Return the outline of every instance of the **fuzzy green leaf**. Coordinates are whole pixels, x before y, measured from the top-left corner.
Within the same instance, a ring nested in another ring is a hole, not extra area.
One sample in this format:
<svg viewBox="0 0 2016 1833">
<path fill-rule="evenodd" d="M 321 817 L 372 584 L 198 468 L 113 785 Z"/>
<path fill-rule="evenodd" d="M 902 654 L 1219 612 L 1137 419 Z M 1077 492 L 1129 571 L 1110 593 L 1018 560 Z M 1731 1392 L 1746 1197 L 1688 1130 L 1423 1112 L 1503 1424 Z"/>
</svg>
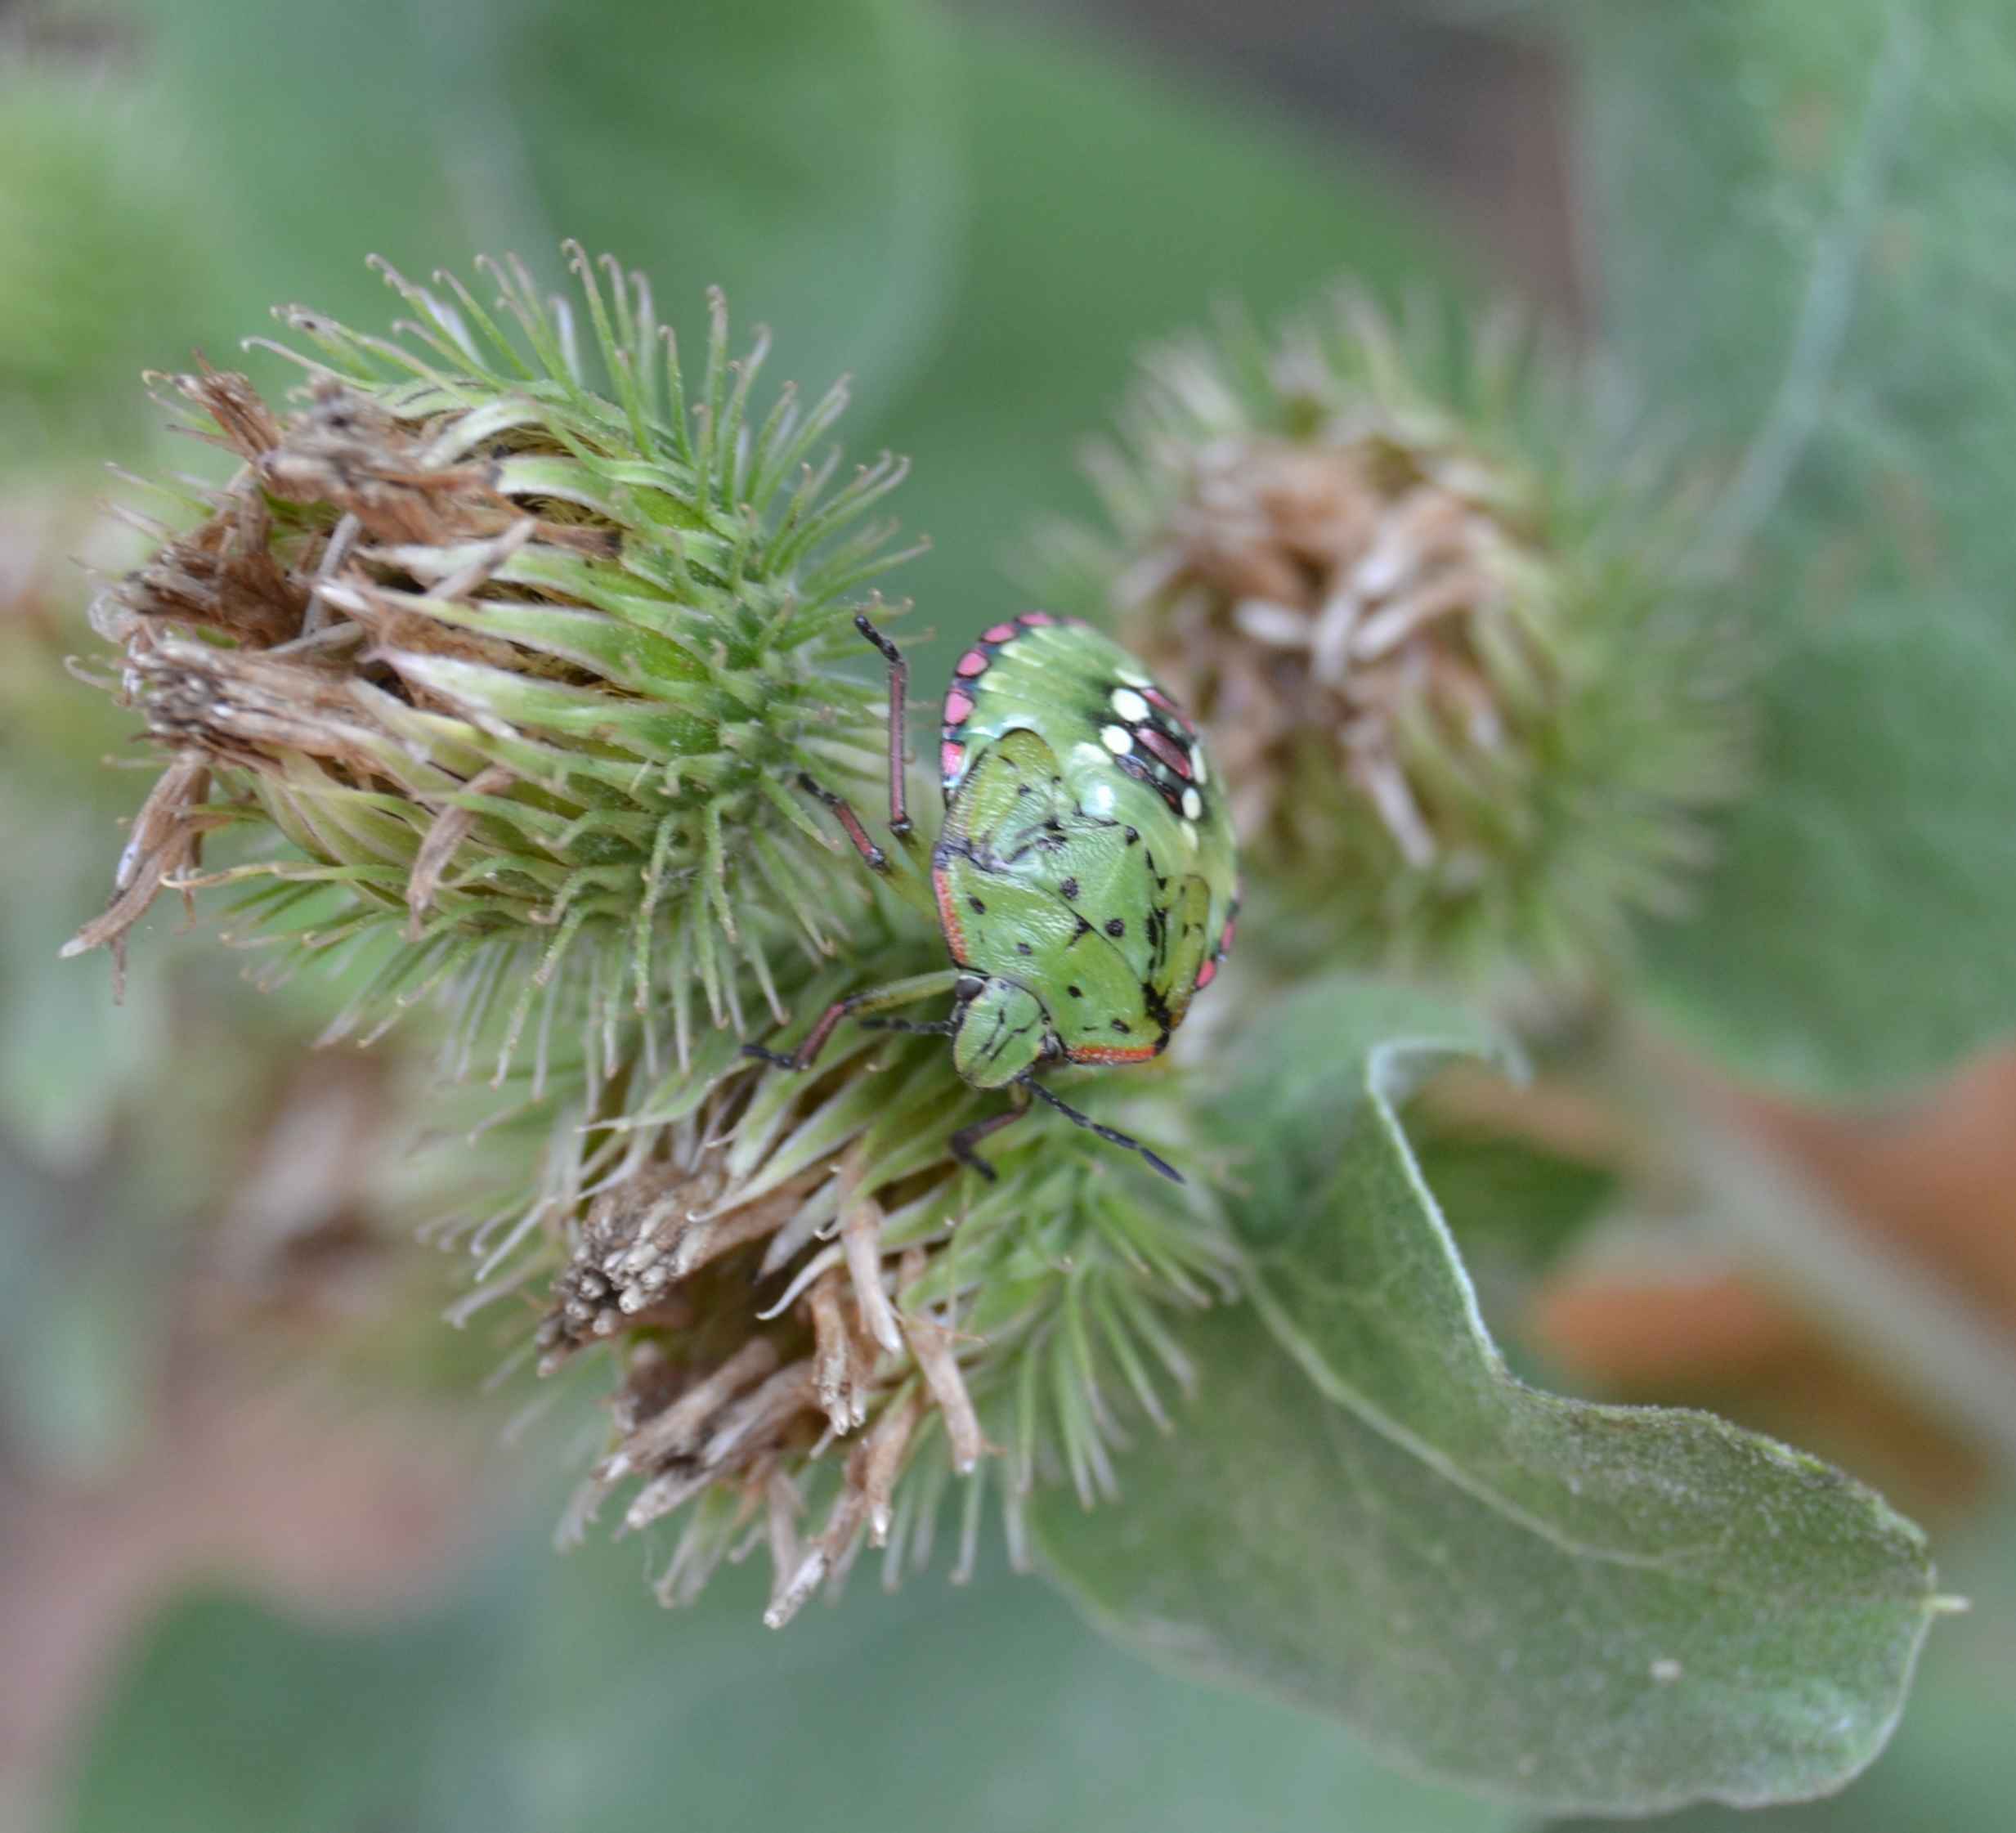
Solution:
<svg viewBox="0 0 2016 1833">
<path fill-rule="evenodd" d="M 1185 1340 L 1198 1365 L 1198 1396 L 1171 1436 L 1142 1446 L 1120 1465 L 1123 1503 L 1088 1516 L 1055 1499 L 1037 1516 L 1050 1561 L 1103 1622 L 1177 1660 L 1320 1705 L 1393 1759 L 1494 1795 L 1555 1811 L 1648 1812 L 1702 1799 L 1755 1804 L 1836 1788 L 1871 1759 L 1894 1723 L 1933 1604 L 1923 1538 L 1870 1492 L 1815 1460 L 1700 1414 L 1601 1406 L 1553 1398 L 1515 1381 L 1483 1330 L 1466 1277 L 1396 1112 L 1422 1070 L 1476 1042 L 1473 1030 L 1411 1000 L 1344 987 L 1309 995 L 1258 1029 L 1266 1049 L 1227 1106 L 1234 1128 L 1257 1151 L 1246 1220 L 1257 1262 L 1255 1304 L 1209 1315 Z"/>
<path fill-rule="evenodd" d="M 1659 1823 L 1659 1833 L 1892 1833 L 1920 1826 L 1956 1833 L 1989 1833 L 2008 1824 L 2012 1769 L 2009 1732 L 2009 1678 L 2016 1655 L 2016 1525 L 2005 1498 L 2004 1504 L 1942 1539 L 1942 1569 L 1973 1607 L 1930 1643 L 1915 1687 L 1911 1710 L 1881 1759 L 1850 1792 L 1833 1800 L 1784 1808 L 1759 1814 L 1705 1806 Z M 1594 1833 L 1598 1825 L 1621 1828 L 1620 1822 L 1577 1822 L 1572 1833 Z"/>
<path fill-rule="evenodd" d="M 1759 787 L 1736 822 L 1700 916 L 1662 937 L 1652 955 L 1653 992 L 1677 1024 L 1738 1070 L 1822 1094 L 1894 1087 L 2016 1030 L 2016 833 L 2008 787 L 2016 778 L 2016 623 L 2007 583 L 2016 564 L 2016 523 L 2005 511 L 2016 446 L 2016 274 L 2004 255 L 2016 226 L 2007 150 L 2009 99 L 2016 93 L 2016 11 L 1959 0 L 1846 0 L 1820 7 L 1678 0 L 1585 9 L 1583 165 L 1597 212 L 1607 329 L 1655 406 L 1663 402 L 1731 477 L 1705 543 L 1708 564 L 1735 563 L 1724 589 L 1756 626 L 1767 652 Z"/>
</svg>

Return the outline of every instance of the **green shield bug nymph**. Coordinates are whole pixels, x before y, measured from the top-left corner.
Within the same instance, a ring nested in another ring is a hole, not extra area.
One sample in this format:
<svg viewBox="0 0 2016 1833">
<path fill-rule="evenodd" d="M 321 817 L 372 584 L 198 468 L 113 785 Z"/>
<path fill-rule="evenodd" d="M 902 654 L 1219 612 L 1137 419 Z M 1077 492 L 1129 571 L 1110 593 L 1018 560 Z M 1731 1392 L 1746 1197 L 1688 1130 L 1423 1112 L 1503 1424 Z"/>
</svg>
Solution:
<svg viewBox="0 0 2016 1833">
<path fill-rule="evenodd" d="M 976 1087 L 1010 1091 L 1016 1105 L 952 1136 L 952 1154 L 991 1178 L 975 1144 L 1042 1100 L 1180 1182 L 1178 1173 L 1138 1141 L 1078 1114 L 1037 1079 L 1052 1067 L 1138 1064 L 1158 1055 L 1231 947 L 1238 904 L 1234 849 L 1225 794 L 1192 723 L 1127 652 L 1088 625 L 1038 611 L 987 628 L 956 662 L 943 704 L 939 756 L 945 814 L 930 858 L 929 899 L 954 966 L 855 995 L 828 1008 L 793 1054 L 746 1046 L 750 1053 L 788 1069 L 808 1068 L 841 1019 L 949 1036 L 958 1074 Z M 855 622 L 889 665 L 889 831 L 907 850 L 917 845 L 904 804 L 903 737 L 907 669 L 899 651 L 862 616 Z M 807 778 L 800 782 L 831 810 L 867 863 L 921 905 L 928 900 L 917 878 L 898 874 L 844 800 Z M 869 1015 L 949 993 L 955 1002 L 949 1019 L 925 1024 Z"/>
</svg>

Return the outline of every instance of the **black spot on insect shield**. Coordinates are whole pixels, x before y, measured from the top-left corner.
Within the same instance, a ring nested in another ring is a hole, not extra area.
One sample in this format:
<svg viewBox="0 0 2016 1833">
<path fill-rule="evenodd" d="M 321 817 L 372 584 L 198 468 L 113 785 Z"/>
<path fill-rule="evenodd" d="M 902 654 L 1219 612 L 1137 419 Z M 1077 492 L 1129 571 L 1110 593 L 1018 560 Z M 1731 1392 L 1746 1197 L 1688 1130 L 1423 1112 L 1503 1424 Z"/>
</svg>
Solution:
<svg viewBox="0 0 2016 1833">
<path fill-rule="evenodd" d="M 970 908 L 977 914 L 985 914 L 986 907 L 982 899 L 976 895 L 970 895 L 968 899 Z"/>
<path fill-rule="evenodd" d="M 1026 941 L 1019 941 L 1016 945 L 1017 952 L 1019 955 L 1025 957 L 1032 955 L 1033 952 L 1032 945 Z"/>
<path fill-rule="evenodd" d="M 1060 894 L 1066 900 L 1074 899 L 1078 896 L 1080 889 L 1078 882 L 1074 876 L 1066 878 L 1060 887 Z"/>
<path fill-rule="evenodd" d="M 1069 997 L 1074 998 L 1080 998 L 1083 997 L 1082 989 L 1076 984 L 1071 984 L 1067 987 L 1067 992 Z"/>
<path fill-rule="evenodd" d="M 1127 931 L 1124 920 L 1115 917 L 1108 920 L 1104 925 L 1105 932 L 1109 936 L 1118 938 L 1123 936 Z"/>
<path fill-rule="evenodd" d="M 1127 1021 L 1118 1019 L 1112 1021 L 1112 1029 L 1117 1033 L 1123 1035 L 1131 1033 L 1131 1028 Z"/>
</svg>

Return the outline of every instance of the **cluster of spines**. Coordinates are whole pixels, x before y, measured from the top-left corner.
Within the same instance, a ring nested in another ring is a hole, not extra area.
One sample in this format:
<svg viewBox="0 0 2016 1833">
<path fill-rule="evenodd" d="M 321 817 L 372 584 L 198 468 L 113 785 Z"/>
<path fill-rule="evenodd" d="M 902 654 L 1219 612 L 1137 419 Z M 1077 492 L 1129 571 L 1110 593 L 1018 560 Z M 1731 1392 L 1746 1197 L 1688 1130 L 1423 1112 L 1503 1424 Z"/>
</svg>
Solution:
<svg viewBox="0 0 2016 1833">
<path fill-rule="evenodd" d="M 478 463 L 486 499 L 525 512 L 510 528 L 441 545 L 362 539 L 325 504 L 280 495 L 244 477 L 275 539 L 302 545 L 319 577 L 299 635 L 268 648 L 221 651 L 155 618 L 129 650 L 129 677 L 159 703 L 178 688 L 220 706 L 241 689 L 287 699 L 289 681 L 325 683 L 335 634 L 369 635 L 407 692 L 347 679 L 334 724 L 258 768 L 224 772 L 253 798 L 182 810 L 188 823 L 276 826 L 296 849 L 215 876 L 267 879 L 234 910 L 235 924 L 316 952 L 404 929 L 337 1030 L 396 1016 L 423 991 L 446 987 L 478 1030 L 509 984 L 507 1055 L 549 990 L 582 979 L 562 970 L 584 936 L 593 938 L 598 1005 L 670 1009 L 681 1058 L 690 1053 L 696 987 L 714 1024 L 739 1024 L 744 966 L 777 1015 L 768 949 L 790 931 L 816 952 L 833 948 L 835 896 L 853 891 L 851 872 L 791 786 L 800 772 L 849 784 L 870 781 L 878 697 L 853 670 L 860 589 L 902 558 L 881 523 L 848 532 L 903 477 L 888 455 L 833 491 L 838 450 L 814 457 L 846 403 L 844 382 L 804 411 L 788 383 L 760 424 L 750 408 L 768 337 L 732 360 L 724 303 L 713 293 L 705 366 L 689 397 L 673 334 L 656 323 L 647 283 L 568 247 L 613 400 L 594 392 L 569 303 L 543 299 L 519 263 L 484 264 L 500 292 L 495 316 L 452 276 L 425 289 L 378 264 L 414 311 L 392 339 L 359 334 L 298 307 L 279 314 L 320 356 L 255 339 L 307 367 L 316 388 L 381 406 L 414 441 L 414 461 L 432 477 Z M 228 436 L 241 402 L 208 373 L 180 385 Z M 115 634 L 129 639 L 137 622 L 120 607 Z M 619 970 L 607 935 L 625 930 Z M 367 627 L 337 632 L 338 613 Z M 203 507 L 232 513 L 229 494 Z"/>
<path fill-rule="evenodd" d="M 1669 429 L 1651 425 L 1601 360 L 1571 358 L 1524 316 L 1505 309 L 1474 320 L 1418 295 L 1397 320 L 1348 288 L 1324 310 L 1270 335 L 1237 311 L 1225 312 L 1215 332 L 1150 349 L 1113 437 L 1090 446 L 1085 464 L 1110 528 L 1051 524 L 1031 580 L 1053 601 L 1118 616 L 1133 643 L 1187 690 L 1242 644 L 1253 657 L 1297 653 L 1311 642 L 1302 612 L 1271 603 L 1264 587 L 1231 608 L 1229 632 L 1207 631 L 1171 521 L 1203 474 L 1240 486 L 1275 460 L 1358 448 L 1382 454 L 1403 477 L 1421 466 L 1493 531 L 1482 552 L 1496 576 L 1491 611 L 1467 626 L 1480 698 L 1469 732 L 1453 736 L 1425 706 L 1404 707 L 1391 728 L 1401 767 L 1357 782 L 1335 751 L 1351 722 L 1346 710 L 1279 734 L 1269 764 L 1246 758 L 1234 795 L 1238 815 L 1275 890 L 1323 914 L 1330 948 L 1486 984 L 1587 985 L 1628 957 L 1637 917 L 1671 914 L 1714 849 L 1705 813 L 1736 796 L 1747 777 L 1746 645 L 1697 589 L 1687 555 L 1702 480 L 1682 474 Z M 1209 533 L 1230 558 L 1276 538 L 1258 504 L 1246 504 Z M 1446 834 L 1414 804 L 1416 784 L 1454 813 Z M 1218 737 L 1235 760 L 1247 733 L 1237 724 Z"/>
<path fill-rule="evenodd" d="M 553 1131 L 532 1189 L 441 1238 L 473 1251 L 476 1284 L 459 1319 L 546 1278 L 555 1281 L 544 1324 L 519 1353 L 558 1376 L 586 1348 L 612 1348 L 620 1371 L 612 1435 L 561 1530 L 569 1540 L 620 1490 L 619 1533 L 680 1515 L 659 1593 L 669 1602 L 690 1598 L 724 1557 L 766 1537 L 777 1566 L 771 1616 L 782 1621 L 815 1584 L 837 1580 L 865 1544 L 881 1548 L 888 1575 L 930 1558 L 934 1521 L 957 1497 L 963 1568 L 990 1494 L 1020 1546 L 1024 1502 L 1037 1481 L 1069 1481 L 1087 1504 L 1117 1493 L 1113 1457 L 1136 1425 L 1169 1428 L 1172 1397 L 1191 1380 L 1172 1314 L 1227 1297 L 1238 1280 L 1239 1254 L 1208 1198 L 1150 1201 L 1106 1148 L 1041 1115 L 1004 1136 L 994 1182 L 961 1178 L 944 1142 L 994 1100 L 957 1082 L 939 1040 L 846 1026 L 810 1074 L 770 1074 L 739 1057 L 726 1033 L 701 1039 L 691 1066 L 647 1077 L 634 1060 L 620 1107 L 571 1106 L 574 1125 Z M 893 910 L 889 921 L 858 926 L 858 955 L 822 968 L 788 970 L 782 990 L 800 1020 L 846 993 L 914 970 L 932 950 Z M 853 1357 L 852 1369 L 828 1378 L 829 1337 Z M 785 1536 L 777 1506 L 818 1532 Z M 836 1302 L 849 1327 L 829 1328 Z"/>
</svg>

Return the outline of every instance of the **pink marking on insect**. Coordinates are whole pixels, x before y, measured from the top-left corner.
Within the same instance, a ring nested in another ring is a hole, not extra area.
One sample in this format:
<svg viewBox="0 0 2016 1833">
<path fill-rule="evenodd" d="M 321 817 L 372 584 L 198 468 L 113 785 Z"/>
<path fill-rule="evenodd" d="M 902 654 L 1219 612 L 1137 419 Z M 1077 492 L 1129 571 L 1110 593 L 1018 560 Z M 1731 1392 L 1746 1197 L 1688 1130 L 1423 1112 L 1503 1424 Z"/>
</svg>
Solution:
<svg viewBox="0 0 2016 1833">
<path fill-rule="evenodd" d="M 981 640 L 997 644 L 1010 641 L 1017 633 L 1016 626 L 1012 623 L 1001 623 L 989 627 L 982 632 Z"/>
<path fill-rule="evenodd" d="M 1037 627 L 1053 625 L 1057 621 L 1051 614 L 1040 610 L 1026 612 L 1019 616 L 1016 621 L 1025 626 Z"/>
<path fill-rule="evenodd" d="M 1235 919 L 1228 918 L 1222 932 L 1218 951 L 1219 958 L 1229 957 L 1233 947 L 1236 927 Z"/>
<path fill-rule="evenodd" d="M 943 743 L 941 748 L 941 774 L 948 782 L 957 774 L 962 765 L 964 746 L 958 742 L 948 740 Z"/>
<path fill-rule="evenodd" d="M 1217 970 L 1215 961 L 1207 959 L 1199 967 L 1195 983 L 1196 988 L 1200 990 L 1208 986 L 1216 977 Z"/>
<path fill-rule="evenodd" d="M 1185 751 L 1154 728 L 1144 724 L 1134 728 L 1134 736 L 1141 745 L 1185 780 L 1189 779 L 1193 773 L 1189 756 Z"/>
<path fill-rule="evenodd" d="M 943 724 L 955 726 L 963 722 L 972 712 L 974 701 L 959 688 L 954 687 L 948 692 L 943 706 Z"/>
<path fill-rule="evenodd" d="M 1186 733 L 1194 736 L 1195 726 L 1185 713 L 1159 688 L 1151 684 L 1142 689 L 1143 696 L 1154 705 L 1171 715 L 1182 727 Z"/>
<path fill-rule="evenodd" d="M 955 666 L 954 674 L 960 677 L 970 679 L 983 672 L 988 666 L 989 658 L 978 648 L 965 652 Z"/>
</svg>

